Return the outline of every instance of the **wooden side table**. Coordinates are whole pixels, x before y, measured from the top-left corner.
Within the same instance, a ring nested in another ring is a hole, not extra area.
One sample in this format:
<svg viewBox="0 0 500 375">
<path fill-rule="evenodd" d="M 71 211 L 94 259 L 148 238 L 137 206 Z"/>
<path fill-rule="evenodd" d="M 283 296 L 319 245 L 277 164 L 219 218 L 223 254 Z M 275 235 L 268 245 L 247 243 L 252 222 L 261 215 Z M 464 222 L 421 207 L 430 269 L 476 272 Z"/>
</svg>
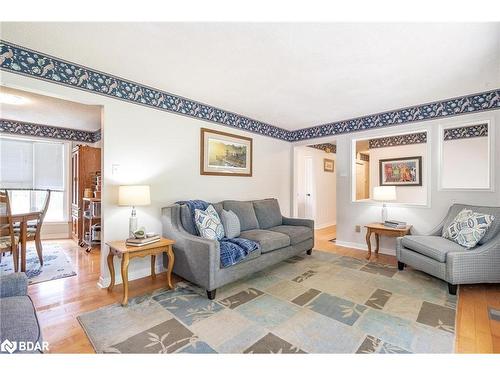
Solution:
<svg viewBox="0 0 500 375">
<path fill-rule="evenodd" d="M 131 246 L 127 246 L 124 241 L 114 241 L 106 243 L 110 249 L 107 258 L 107 262 L 111 278 L 111 281 L 107 291 L 112 291 L 115 284 L 115 274 L 113 260 L 114 256 L 116 255 L 122 258 L 121 265 L 121 272 L 123 283 L 123 295 L 122 306 L 126 306 L 128 302 L 128 267 L 130 259 L 140 257 L 151 255 L 151 276 L 156 277 L 155 271 L 156 255 L 166 253 L 168 257 L 167 278 L 168 287 L 172 290 L 173 286 L 171 276 L 175 259 L 172 247 L 175 241 L 163 238 L 161 238 L 160 241 L 147 245 L 139 247 Z"/>
<path fill-rule="evenodd" d="M 376 244 L 375 254 L 378 255 L 379 249 L 380 240 L 380 236 L 397 237 L 401 237 L 406 235 L 410 233 L 411 225 L 408 225 L 404 228 L 392 228 L 385 226 L 381 223 L 371 223 L 364 226 L 367 228 L 366 240 L 368 249 L 368 253 L 365 259 L 369 260 L 371 256 L 372 249 L 371 244 L 371 237 L 372 233 L 375 234 Z"/>
</svg>

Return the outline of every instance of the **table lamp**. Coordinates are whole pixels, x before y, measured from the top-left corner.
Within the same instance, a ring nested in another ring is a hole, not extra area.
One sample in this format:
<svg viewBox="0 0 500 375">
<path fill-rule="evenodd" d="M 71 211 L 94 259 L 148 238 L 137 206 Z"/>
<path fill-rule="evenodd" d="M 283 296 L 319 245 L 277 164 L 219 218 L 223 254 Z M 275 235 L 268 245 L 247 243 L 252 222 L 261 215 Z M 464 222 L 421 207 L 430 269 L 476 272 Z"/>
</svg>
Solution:
<svg viewBox="0 0 500 375">
<path fill-rule="evenodd" d="M 151 203 L 150 198 L 150 189 L 149 185 L 120 185 L 118 193 L 118 206 L 132 206 L 131 216 L 129 219 L 129 237 L 131 238 L 135 237 L 133 233 L 137 230 L 137 220 L 135 207 L 148 205 Z"/>
<path fill-rule="evenodd" d="M 383 201 L 382 212 L 382 224 L 387 220 L 387 207 L 385 202 L 392 201 L 396 200 L 396 186 L 378 186 L 373 188 L 373 199 L 377 201 Z"/>
</svg>

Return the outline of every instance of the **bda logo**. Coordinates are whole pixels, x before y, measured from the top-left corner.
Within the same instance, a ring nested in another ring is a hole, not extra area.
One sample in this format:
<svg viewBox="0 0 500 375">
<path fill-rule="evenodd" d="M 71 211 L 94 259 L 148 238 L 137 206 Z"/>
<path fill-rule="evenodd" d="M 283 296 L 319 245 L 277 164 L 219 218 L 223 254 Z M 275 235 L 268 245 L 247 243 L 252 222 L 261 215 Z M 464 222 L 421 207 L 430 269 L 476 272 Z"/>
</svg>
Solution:
<svg viewBox="0 0 500 375">
<path fill-rule="evenodd" d="M 11 355 L 17 348 L 17 343 L 15 342 L 11 342 L 10 340 L 6 339 L 0 344 L 0 351 L 5 352 L 9 352 Z"/>
</svg>

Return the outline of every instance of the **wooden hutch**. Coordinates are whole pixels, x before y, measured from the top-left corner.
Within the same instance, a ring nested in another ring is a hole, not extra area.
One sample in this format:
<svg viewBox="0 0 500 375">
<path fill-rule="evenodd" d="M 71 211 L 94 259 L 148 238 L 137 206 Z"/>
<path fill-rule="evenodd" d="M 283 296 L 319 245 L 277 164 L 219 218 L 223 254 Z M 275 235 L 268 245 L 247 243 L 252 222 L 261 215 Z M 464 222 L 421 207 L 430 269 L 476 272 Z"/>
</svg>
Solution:
<svg viewBox="0 0 500 375">
<path fill-rule="evenodd" d="M 72 222 L 72 237 L 79 243 L 83 241 L 84 234 L 82 230 L 83 200 L 85 188 L 91 188 L 94 183 L 93 179 L 96 173 L 101 172 L 101 149 L 84 145 L 78 145 L 72 149 L 72 200 L 71 204 Z"/>
</svg>

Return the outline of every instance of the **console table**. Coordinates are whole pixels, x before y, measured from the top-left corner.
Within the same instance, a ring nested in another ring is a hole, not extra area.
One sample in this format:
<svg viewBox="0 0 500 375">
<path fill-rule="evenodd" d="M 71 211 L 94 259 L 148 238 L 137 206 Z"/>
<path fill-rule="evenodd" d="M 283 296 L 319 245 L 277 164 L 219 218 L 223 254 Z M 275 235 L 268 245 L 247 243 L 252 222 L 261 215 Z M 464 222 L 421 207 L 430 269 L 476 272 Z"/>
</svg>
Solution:
<svg viewBox="0 0 500 375">
<path fill-rule="evenodd" d="M 381 223 L 371 223 L 364 226 L 367 228 L 366 240 L 368 249 L 368 253 L 365 259 L 369 260 L 371 256 L 372 251 L 371 242 L 371 235 L 375 233 L 376 245 L 375 254 L 378 255 L 379 249 L 380 240 L 380 236 L 397 237 L 401 237 L 406 235 L 410 233 L 411 225 L 408 225 L 404 228 L 393 228 L 385 226 Z"/>
<path fill-rule="evenodd" d="M 138 257 L 143 257 L 151 255 L 151 276 L 156 277 L 155 271 L 156 255 L 166 253 L 168 257 L 167 278 L 168 287 L 171 289 L 173 288 L 171 277 L 174 263 L 174 255 L 172 247 L 175 241 L 161 237 L 160 241 L 151 244 L 138 247 L 126 245 L 125 241 L 113 241 L 106 244 L 111 248 L 107 257 L 107 262 L 110 274 L 111 280 L 108 291 L 112 290 L 115 284 L 115 275 L 113 259 L 115 255 L 116 255 L 122 258 L 121 265 L 121 272 L 123 283 L 123 295 L 122 306 L 126 306 L 128 302 L 128 267 L 130 259 Z"/>
</svg>

